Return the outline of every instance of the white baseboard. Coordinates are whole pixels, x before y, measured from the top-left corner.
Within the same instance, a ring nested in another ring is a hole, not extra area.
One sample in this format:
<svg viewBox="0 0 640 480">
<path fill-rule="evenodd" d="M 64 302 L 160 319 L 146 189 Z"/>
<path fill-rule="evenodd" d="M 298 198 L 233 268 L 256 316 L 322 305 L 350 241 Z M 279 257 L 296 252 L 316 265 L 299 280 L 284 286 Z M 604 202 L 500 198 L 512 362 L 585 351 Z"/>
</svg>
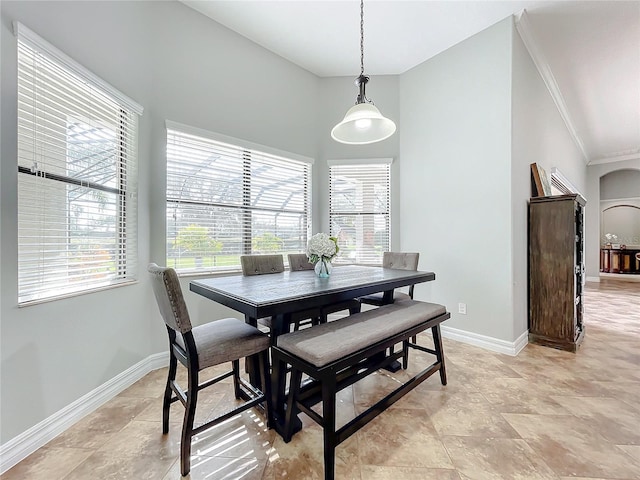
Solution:
<svg viewBox="0 0 640 480">
<path fill-rule="evenodd" d="M 0 446 L 0 474 L 4 473 L 58 435 L 139 380 L 152 371 L 168 365 L 168 353 L 160 353 L 149 356 L 62 409 Z"/>
<path fill-rule="evenodd" d="M 587 282 L 595 282 L 599 283 L 600 281 L 600 277 L 587 276 L 586 279 Z"/>
<path fill-rule="evenodd" d="M 603 278 L 619 281 L 628 282 L 640 282 L 640 275 L 634 274 L 607 273 L 601 272 L 598 282 Z"/>
<path fill-rule="evenodd" d="M 458 329 L 442 325 L 441 329 L 443 337 L 480 347 L 495 352 L 515 356 L 528 344 L 528 331 L 526 331 L 517 338 L 514 342 L 510 342 L 479 334 Z"/>
</svg>

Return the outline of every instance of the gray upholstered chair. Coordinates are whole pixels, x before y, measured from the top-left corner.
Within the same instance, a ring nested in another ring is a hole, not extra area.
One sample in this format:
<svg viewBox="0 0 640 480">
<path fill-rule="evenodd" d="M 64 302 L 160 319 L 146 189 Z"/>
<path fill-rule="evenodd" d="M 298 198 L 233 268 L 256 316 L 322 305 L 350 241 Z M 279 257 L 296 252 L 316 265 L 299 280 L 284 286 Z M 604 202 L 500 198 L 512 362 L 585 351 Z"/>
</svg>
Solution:
<svg viewBox="0 0 640 480">
<path fill-rule="evenodd" d="M 320 311 L 320 323 L 326 323 L 330 314 L 345 310 L 349 310 L 350 314 L 358 313 L 361 309 L 360 300 L 354 299 L 335 303 L 333 304 L 322 307 Z M 289 267 L 291 271 L 312 270 L 315 268 L 314 264 L 310 263 L 306 254 L 302 253 L 300 254 L 288 254 Z"/>
<path fill-rule="evenodd" d="M 382 266 L 386 268 L 415 271 L 418 269 L 419 253 L 383 252 L 383 262 Z M 383 292 L 372 294 L 359 298 L 362 303 L 378 306 L 383 305 Z M 408 294 L 394 289 L 393 302 L 409 299 L 413 299 L 414 291 L 414 285 L 410 285 Z"/>
<path fill-rule="evenodd" d="M 283 256 L 280 254 L 271 254 L 267 255 L 243 255 L 240 257 L 242 270 L 243 275 L 247 276 L 254 275 L 270 274 L 275 273 L 280 273 L 284 271 L 284 265 Z"/>
<path fill-rule="evenodd" d="M 281 254 L 273 254 L 263 255 L 257 254 L 255 255 L 244 255 L 240 257 L 243 275 L 247 276 L 280 273 L 284 271 L 284 260 Z M 291 321 L 295 330 L 298 330 L 302 322 L 320 323 L 320 309 L 312 309 L 306 310 L 292 314 Z M 258 318 L 258 323 L 271 329 L 272 321 L 271 317 Z"/>
<path fill-rule="evenodd" d="M 290 271 L 295 271 L 314 270 L 315 266 L 314 264 L 309 262 L 307 255 L 304 253 L 298 253 L 294 254 L 288 254 L 288 259 L 289 267 Z"/>
<path fill-rule="evenodd" d="M 163 434 L 168 434 L 170 404 L 179 400 L 185 408 L 185 412 L 182 429 L 180 453 L 181 475 L 186 476 L 190 470 L 191 441 L 193 436 L 252 407 L 263 403 L 268 425 L 271 426 L 269 403 L 271 399 L 270 390 L 268 352 L 270 341 L 268 336 L 241 320 L 233 318 L 227 318 L 192 327 L 189 315 L 176 272 L 170 268 L 163 268 L 153 263 L 148 266 L 148 270 L 151 275 L 153 290 L 168 332 L 170 361 L 163 402 Z M 201 425 L 194 427 L 194 420 L 198 395 L 199 391 L 232 375 L 236 398 L 246 400 L 241 405 Z M 254 355 L 258 362 L 264 394 L 239 375 L 239 359 Z M 207 367 L 231 362 L 231 370 L 201 383 L 199 381 L 199 372 Z M 188 373 L 187 390 L 183 390 L 175 380 L 178 360 L 186 367 Z"/>
</svg>

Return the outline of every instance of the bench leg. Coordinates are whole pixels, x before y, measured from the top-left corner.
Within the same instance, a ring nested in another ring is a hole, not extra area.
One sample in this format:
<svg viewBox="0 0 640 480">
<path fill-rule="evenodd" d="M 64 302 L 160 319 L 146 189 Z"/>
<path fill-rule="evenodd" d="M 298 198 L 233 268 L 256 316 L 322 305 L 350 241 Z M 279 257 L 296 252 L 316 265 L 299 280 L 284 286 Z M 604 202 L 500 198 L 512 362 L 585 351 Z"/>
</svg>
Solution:
<svg viewBox="0 0 640 480">
<path fill-rule="evenodd" d="M 432 333 L 436 355 L 438 362 L 440 362 L 440 372 L 439 370 L 442 385 L 446 385 L 447 383 L 445 364 L 442 341 L 441 337 L 440 324 L 435 325 L 437 326 L 432 327 Z"/>
<path fill-rule="evenodd" d="M 334 375 L 332 378 L 322 378 L 322 397 L 323 419 L 324 445 L 324 464 L 325 480 L 334 480 L 335 476 L 335 452 L 337 444 L 336 431 L 336 379 Z"/>
<path fill-rule="evenodd" d="M 292 367 L 289 387 L 289 391 L 287 399 L 287 404 L 284 422 L 283 440 L 287 443 L 290 442 L 293 432 L 293 423 L 294 418 L 297 418 L 297 409 L 295 404 L 300 388 L 302 376 L 302 372 L 298 369 Z"/>
<path fill-rule="evenodd" d="M 404 339 L 403 344 L 403 360 L 402 365 L 403 363 L 403 369 L 407 370 L 408 365 L 409 347 L 409 341 Z"/>
</svg>

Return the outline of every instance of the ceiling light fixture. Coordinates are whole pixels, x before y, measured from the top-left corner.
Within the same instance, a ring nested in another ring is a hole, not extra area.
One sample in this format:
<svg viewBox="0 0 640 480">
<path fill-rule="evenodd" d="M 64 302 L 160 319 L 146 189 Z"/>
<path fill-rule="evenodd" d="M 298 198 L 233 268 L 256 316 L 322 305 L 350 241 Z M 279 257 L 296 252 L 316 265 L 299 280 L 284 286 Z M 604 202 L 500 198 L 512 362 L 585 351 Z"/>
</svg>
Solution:
<svg viewBox="0 0 640 480">
<path fill-rule="evenodd" d="M 370 99 L 366 99 L 365 87 L 370 78 L 364 74 L 364 0 L 360 1 L 360 48 L 361 54 L 360 59 L 361 67 L 360 76 L 355 80 L 355 84 L 359 89 L 356 104 L 348 110 L 343 120 L 334 127 L 331 132 L 332 138 L 340 143 L 351 144 L 369 144 L 384 140 L 394 134 L 397 128 L 393 121 L 383 116 Z"/>
</svg>

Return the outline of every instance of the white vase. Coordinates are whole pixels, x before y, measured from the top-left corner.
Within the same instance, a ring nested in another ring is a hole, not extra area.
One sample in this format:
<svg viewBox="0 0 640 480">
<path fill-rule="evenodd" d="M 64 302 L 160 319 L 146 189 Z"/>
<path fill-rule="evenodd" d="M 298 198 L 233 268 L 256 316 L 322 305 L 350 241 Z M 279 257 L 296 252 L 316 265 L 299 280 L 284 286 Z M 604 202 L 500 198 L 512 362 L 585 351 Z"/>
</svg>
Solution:
<svg viewBox="0 0 640 480">
<path fill-rule="evenodd" d="M 318 277 L 323 278 L 329 278 L 332 269 L 332 265 L 330 260 L 322 258 L 315 265 L 314 270 Z"/>
</svg>

